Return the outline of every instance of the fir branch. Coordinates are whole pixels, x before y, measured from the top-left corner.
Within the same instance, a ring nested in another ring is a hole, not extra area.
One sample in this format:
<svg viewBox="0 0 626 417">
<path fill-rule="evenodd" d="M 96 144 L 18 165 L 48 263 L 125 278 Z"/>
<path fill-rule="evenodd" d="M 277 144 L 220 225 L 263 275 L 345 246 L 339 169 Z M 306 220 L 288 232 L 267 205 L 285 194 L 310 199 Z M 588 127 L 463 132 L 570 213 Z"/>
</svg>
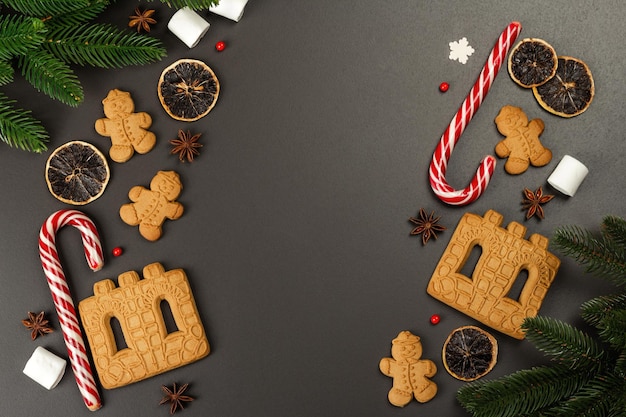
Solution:
<svg viewBox="0 0 626 417">
<path fill-rule="evenodd" d="M 88 7 L 92 2 L 92 0 L 47 0 L 43 1 L 21 0 L 1 0 L 0 3 L 6 5 L 14 10 L 29 16 L 45 19 L 51 16 L 69 13 L 77 9 Z"/>
<path fill-rule="evenodd" d="M 587 323 L 593 326 L 599 326 L 605 319 L 616 311 L 622 310 L 626 310 L 626 293 L 621 293 L 619 294 L 601 296 L 588 300 L 581 305 L 581 316 Z"/>
<path fill-rule="evenodd" d="M 14 69 L 10 62 L 6 61 L 0 61 L 0 86 L 8 84 L 12 82 L 14 78 Z"/>
<path fill-rule="evenodd" d="M 19 148 L 23 150 L 40 153 L 47 149 L 46 143 L 50 137 L 40 122 L 32 117 L 30 111 L 14 107 L 15 101 L 8 98 L 4 94 L 0 93 L 0 140 L 13 147 Z"/>
<path fill-rule="evenodd" d="M 588 374 L 572 372 L 568 367 L 556 365 L 552 367 L 540 367 L 519 371 L 496 380 L 472 382 L 460 388 L 457 394 L 457 398 L 466 410 L 476 417 L 512 417 L 532 414 L 570 396 L 584 385 L 590 378 Z"/>
<path fill-rule="evenodd" d="M 84 97 L 82 88 L 77 78 L 68 65 L 49 53 L 43 50 L 39 50 L 20 57 L 18 61 L 18 65 L 24 78 L 35 88 L 52 98 L 60 101 L 65 104 L 73 107 L 77 106 L 82 102 Z"/>
<path fill-rule="evenodd" d="M 161 2 L 165 4 L 169 7 L 179 9 L 183 7 L 187 7 L 193 10 L 202 10 L 207 9 L 211 6 L 219 4 L 219 0 L 161 0 Z"/>
<path fill-rule="evenodd" d="M 623 219 L 616 216 L 607 216 L 603 219 L 602 226 L 602 232 L 605 236 L 616 244 L 620 246 L 622 251 L 626 251 L 626 220 Z"/>
<path fill-rule="evenodd" d="M 604 352 L 603 347 L 587 334 L 562 321 L 547 317 L 538 316 L 526 318 L 520 327 L 525 333 L 527 339 L 531 342 L 541 351 L 551 356 L 557 362 L 572 369 L 584 368 L 591 372 L 596 372 L 603 366 Z"/>
<path fill-rule="evenodd" d="M 612 375 L 608 375 L 591 380 L 572 396 L 561 402 L 542 411 L 541 416 L 550 417 L 605 417 L 611 415 L 617 408 L 621 408 L 619 401 L 623 394 L 623 385 L 624 381 Z M 622 416 L 624 414 L 613 414 Z"/>
<path fill-rule="evenodd" d="M 122 67 L 133 65 L 141 65 L 160 60 L 166 55 L 166 51 L 161 42 L 154 38 L 132 32 L 123 31 L 109 24 L 92 24 L 88 25 L 55 27 L 51 30 L 45 47 L 53 54 L 65 62 L 104 68 Z"/>
<path fill-rule="evenodd" d="M 0 15 L 0 60 L 8 60 L 16 56 L 24 55 L 37 48 L 44 41 L 45 25 L 41 20 L 17 15 Z"/>
<path fill-rule="evenodd" d="M 92 0 L 84 4 L 80 3 L 76 4 L 76 8 L 70 11 L 59 14 L 51 15 L 46 22 L 49 27 L 76 26 L 91 21 L 101 14 L 110 4 L 110 0 Z"/>
<path fill-rule="evenodd" d="M 591 233 L 576 226 L 569 226 L 567 227 L 562 227 L 556 230 L 552 241 L 564 254 L 572 257 L 580 264 L 586 266 L 586 271 L 600 275 L 618 285 L 626 285 L 626 253 L 617 245 L 612 240 L 606 239 L 597 239 Z"/>
</svg>

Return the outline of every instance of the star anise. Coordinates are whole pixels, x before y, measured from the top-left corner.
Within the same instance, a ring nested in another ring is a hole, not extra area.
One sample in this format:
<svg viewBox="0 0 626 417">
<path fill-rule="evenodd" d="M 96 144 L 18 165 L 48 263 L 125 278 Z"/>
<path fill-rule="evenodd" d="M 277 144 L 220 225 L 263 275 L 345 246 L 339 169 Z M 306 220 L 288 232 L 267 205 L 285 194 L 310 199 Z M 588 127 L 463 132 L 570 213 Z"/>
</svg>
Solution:
<svg viewBox="0 0 626 417">
<path fill-rule="evenodd" d="M 174 382 L 172 389 L 165 386 L 161 387 L 166 396 L 160 401 L 159 405 L 170 403 L 170 414 L 174 414 L 179 408 L 184 410 L 184 402 L 190 402 L 194 400 L 194 398 L 183 394 L 188 389 L 188 384 L 185 384 L 177 388 L 177 384 Z"/>
<path fill-rule="evenodd" d="M 524 198 L 522 202 L 523 210 L 527 211 L 526 215 L 526 219 L 529 219 L 535 215 L 540 219 L 544 219 L 544 211 L 541 205 L 546 203 L 553 199 L 555 195 L 544 194 L 541 186 L 534 192 L 526 188 L 525 187 L 523 192 Z"/>
<path fill-rule="evenodd" d="M 49 324 L 49 320 L 45 319 L 45 314 L 43 311 L 38 314 L 28 312 L 28 319 L 22 320 L 23 325 L 27 327 L 27 329 L 31 330 L 31 337 L 33 341 L 40 335 L 44 335 L 53 332 L 53 330 Z"/>
<path fill-rule="evenodd" d="M 435 217 L 435 213 L 433 211 L 429 216 L 423 208 L 419 209 L 419 218 L 411 217 L 408 220 L 416 226 L 410 233 L 410 235 L 422 235 L 422 242 L 424 246 L 433 236 L 437 240 L 437 233 L 446 230 L 446 228 L 438 223 L 441 217 Z"/>
<path fill-rule="evenodd" d="M 150 25 L 158 23 L 156 21 L 152 16 L 156 11 L 152 9 L 149 9 L 142 11 L 137 7 L 135 10 L 135 15 L 129 16 L 130 20 L 128 24 L 129 27 L 137 27 L 138 34 L 143 28 L 146 32 L 150 32 Z"/>
<path fill-rule="evenodd" d="M 179 130 L 177 139 L 173 139 L 168 142 L 173 146 L 170 154 L 178 154 L 180 161 L 184 162 L 185 158 L 188 162 L 193 162 L 194 156 L 199 155 L 198 148 L 202 147 L 202 144 L 198 143 L 201 133 L 193 135 L 189 131 L 185 132 L 183 130 Z"/>
</svg>

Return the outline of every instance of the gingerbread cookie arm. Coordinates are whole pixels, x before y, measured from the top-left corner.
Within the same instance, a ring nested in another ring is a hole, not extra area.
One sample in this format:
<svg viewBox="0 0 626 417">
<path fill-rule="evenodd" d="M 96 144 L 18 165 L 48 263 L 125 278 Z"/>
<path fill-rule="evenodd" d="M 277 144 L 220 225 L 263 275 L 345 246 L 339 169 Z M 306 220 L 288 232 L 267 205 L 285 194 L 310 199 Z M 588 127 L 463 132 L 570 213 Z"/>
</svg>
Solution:
<svg viewBox="0 0 626 417">
<path fill-rule="evenodd" d="M 184 209 L 183 205 L 181 203 L 175 202 L 170 202 L 167 206 L 166 218 L 170 219 L 171 220 L 175 220 L 179 218 L 183 215 Z"/>
<path fill-rule="evenodd" d="M 99 118 L 101 119 L 97 119 L 94 126 L 97 133 L 103 136 L 110 136 L 109 129 L 109 125 L 110 125 L 112 121 L 110 119 L 106 118 Z"/>
</svg>

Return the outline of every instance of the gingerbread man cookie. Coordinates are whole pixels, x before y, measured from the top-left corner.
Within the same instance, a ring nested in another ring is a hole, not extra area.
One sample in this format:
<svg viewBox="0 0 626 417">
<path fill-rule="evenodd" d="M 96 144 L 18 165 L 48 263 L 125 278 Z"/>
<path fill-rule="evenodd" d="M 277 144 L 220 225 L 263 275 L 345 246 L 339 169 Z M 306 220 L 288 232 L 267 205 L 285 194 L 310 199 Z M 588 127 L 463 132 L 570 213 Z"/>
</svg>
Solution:
<svg viewBox="0 0 626 417">
<path fill-rule="evenodd" d="M 379 364 L 380 371 L 385 375 L 393 378 L 393 385 L 388 394 L 388 399 L 393 406 L 403 407 L 409 403 L 413 397 L 421 404 L 430 400 L 437 394 L 437 385 L 427 378 L 433 377 L 437 371 L 434 361 L 421 359 L 422 349 L 420 338 L 408 331 L 402 331 L 392 342 L 392 358 L 382 358 Z"/>
<path fill-rule="evenodd" d="M 534 119 L 529 121 L 527 116 L 521 108 L 508 105 L 502 108 L 495 120 L 496 125 L 499 132 L 506 137 L 497 144 L 495 148 L 495 152 L 499 157 L 504 158 L 509 157 L 504 167 L 506 172 L 513 175 L 520 174 L 526 171 L 530 165 L 538 167 L 548 164 L 552 158 L 552 152 L 540 143 L 539 136 L 544 132 L 544 122 L 540 119 Z"/>
<path fill-rule="evenodd" d="M 129 192 L 129 197 L 132 203 L 124 204 L 120 209 L 120 217 L 126 223 L 133 226 L 139 225 L 139 232 L 146 239 L 150 241 L 157 241 L 162 236 L 162 225 L 165 219 L 175 220 L 181 217 L 184 211 L 182 204 L 175 201 L 182 190 L 182 184 L 178 174 L 173 171 L 159 171 L 151 180 L 149 190 L 141 186 L 134 186 Z"/>
<path fill-rule="evenodd" d="M 147 130 L 151 125 L 152 120 L 149 114 L 144 112 L 134 112 L 134 103 L 129 93 L 115 88 L 109 92 L 106 98 L 102 101 L 105 117 L 95 121 L 95 131 L 101 135 L 110 137 L 112 145 L 109 152 L 111 159 L 116 162 L 122 163 L 128 161 L 133 155 L 135 151 L 141 154 L 147 153 L 155 146 L 156 140 L 155 134 Z"/>
</svg>

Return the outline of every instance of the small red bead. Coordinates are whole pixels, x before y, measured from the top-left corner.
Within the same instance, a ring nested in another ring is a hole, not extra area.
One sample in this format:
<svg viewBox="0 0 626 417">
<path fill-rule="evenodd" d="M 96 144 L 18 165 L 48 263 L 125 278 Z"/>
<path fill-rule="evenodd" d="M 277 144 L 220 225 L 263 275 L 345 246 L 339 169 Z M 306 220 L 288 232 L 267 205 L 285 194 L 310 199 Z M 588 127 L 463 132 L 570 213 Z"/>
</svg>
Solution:
<svg viewBox="0 0 626 417">
<path fill-rule="evenodd" d="M 439 315 L 437 314 L 433 314 L 430 318 L 430 320 L 431 324 L 435 325 L 439 323 L 441 319 Z"/>
<path fill-rule="evenodd" d="M 226 46 L 225 42 L 221 41 L 219 41 L 215 44 L 215 48 L 216 50 L 221 52 L 222 51 L 226 48 Z"/>
<path fill-rule="evenodd" d="M 442 82 L 439 86 L 439 90 L 442 92 L 447 92 L 449 88 L 449 83 L 445 82 Z"/>
<path fill-rule="evenodd" d="M 117 257 L 122 255 L 123 251 L 124 250 L 120 247 L 115 247 L 112 251 L 113 256 Z"/>
</svg>

